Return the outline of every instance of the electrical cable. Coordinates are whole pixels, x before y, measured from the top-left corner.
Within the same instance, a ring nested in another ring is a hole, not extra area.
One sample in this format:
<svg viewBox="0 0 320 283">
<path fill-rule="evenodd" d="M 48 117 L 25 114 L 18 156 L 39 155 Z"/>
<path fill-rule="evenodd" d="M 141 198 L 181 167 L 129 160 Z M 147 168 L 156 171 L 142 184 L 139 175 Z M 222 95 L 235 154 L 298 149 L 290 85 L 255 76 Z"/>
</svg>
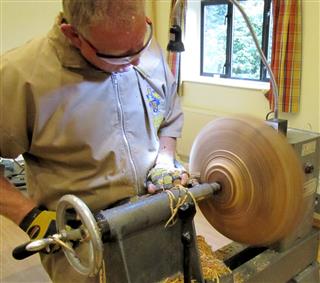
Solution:
<svg viewBox="0 0 320 283">
<path fill-rule="evenodd" d="M 271 111 L 267 113 L 265 120 L 268 120 L 270 115 L 271 114 L 275 112 L 273 111 Z"/>
<path fill-rule="evenodd" d="M 261 48 L 260 48 L 258 40 L 253 28 L 247 15 L 242 7 L 238 2 L 237 0 L 227 0 L 231 3 L 237 7 L 244 19 L 246 23 L 252 37 L 261 59 L 263 63 L 267 69 L 270 76 L 271 83 L 273 88 L 274 106 L 274 115 L 275 119 L 278 119 L 278 87 L 273 73 Z"/>
</svg>

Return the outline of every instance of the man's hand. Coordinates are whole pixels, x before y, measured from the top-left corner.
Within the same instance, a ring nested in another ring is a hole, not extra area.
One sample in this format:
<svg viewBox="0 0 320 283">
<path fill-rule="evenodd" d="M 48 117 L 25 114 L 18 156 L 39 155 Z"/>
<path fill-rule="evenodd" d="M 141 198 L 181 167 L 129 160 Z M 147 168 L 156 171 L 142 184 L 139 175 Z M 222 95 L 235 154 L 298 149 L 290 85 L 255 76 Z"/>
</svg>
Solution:
<svg viewBox="0 0 320 283">
<path fill-rule="evenodd" d="M 40 240 L 44 238 L 47 238 L 57 233 L 56 226 L 56 212 L 53 211 L 43 210 L 37 207 L 35 207 L 26 215 L 20 224 L 20 228 L 26 232 L 29 236 L 31 240 Z M 77 213 L 72 209 L 67 209 L 65 216 L 67 221 L 66 229 L 76 229 L 80 227 L 82 223 L 81 220 L 77 219 Z M 58 252 L 62 247 L 58 244 L 53 243 L 40 251 L 49 254 Z M 17 252 L 15 258 L 20 259 L 26 258 L 20 253 L 25 253 L 25 245 L 23 245 L 23 251 L 19 250 Z M 78 243 L 72 241 L 74 249 Z"/>
<path fill-rule="evenodd" d="M 20 224 L 20 228 L 26 232 L 29 236 L 31 240 L 37 240 L 45 238 L 57 233 L 56 226 L 56 212 L 52 211 L 45 210 L 41 210 L 37 207 L 33 208 L 24 218 Z M 59 245 L 52 244 L 42 251 L 48 254 L 57 252 L 61 249 Z"/>
<path fill-rule="evenodd" d="M 183 186 L 187 184 L 189 175 L 186 171 L 182 166 L 178 167 L 170 166 L 162 164 L 158 164 L 149 171 L 147 178 L 147 185 L 148 193 L 153 194 L 161 190 L 165 190 L 170 189 L 175 186 L 179 184 Z"/>
<path fill-rule="evenodd" d="M 148 193 L 153 194 L 161 190 L 171 189 L 173 187 L 179 184 L 183 186 L 187 184 L 189 176 L 187 172 L 181 164 L 175 160 L 176 142 L 176 138 L 165 136 L 161 136 L 159 139 L 160 144 L 159 151 L 155 164 L 156 164 L 149 172 L 147 176 L 147 187 Z"/>
<path fill-rule="evenodd" d="M 52 211 L 45 210 L 41 210 L 37 207 L 36 207 L 30 211 L 24 218 L 20 224 L 20 228 L 26 232 L 29 235 L 30 239 L 35 240 L 41 239 L 47 237 L 56 233 L 56 212 Z"/>
</svg>

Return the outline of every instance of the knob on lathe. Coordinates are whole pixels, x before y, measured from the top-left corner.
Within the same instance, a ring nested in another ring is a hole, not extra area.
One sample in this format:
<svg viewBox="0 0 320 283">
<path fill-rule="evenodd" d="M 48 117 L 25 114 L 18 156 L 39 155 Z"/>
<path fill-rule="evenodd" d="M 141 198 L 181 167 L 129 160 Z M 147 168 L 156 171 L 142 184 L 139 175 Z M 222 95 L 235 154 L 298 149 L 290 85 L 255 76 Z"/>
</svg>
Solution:
<svg viewBox="0 0 320 283">
<path fill-rule="evenodd" d="M 199 207 L 209 223 L 225 236 L 235 241 L 252 245 L 267 245 L 277 242 L 290 233 L 301 219 L 303 194 L 303 175 L 299 160 L 291 146 L 284 137 L 262 121 L 248 117 L 230 117 L 216 119 L 203 128 L 195 140 L 190 155 L 190 173 L 200 176 L 200 183 L 217 182 L 221 185 L 221 191 L 216 195 L 199 203 Z"/>
</svg>

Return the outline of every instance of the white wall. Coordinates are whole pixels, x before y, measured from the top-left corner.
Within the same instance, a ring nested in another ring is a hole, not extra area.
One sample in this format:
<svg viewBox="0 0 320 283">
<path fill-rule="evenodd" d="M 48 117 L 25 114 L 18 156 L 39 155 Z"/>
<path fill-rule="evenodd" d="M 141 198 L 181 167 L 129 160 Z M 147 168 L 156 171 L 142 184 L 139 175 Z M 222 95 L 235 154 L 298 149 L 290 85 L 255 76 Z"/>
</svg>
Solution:
<svg viewBox="0 0 320 283">
<path fill-rule="evenodd" d="M 0 0 L 0 16 L 1 20 L 0 27 L 0 36 L 1 40 L 0 49 L 1 54 L 8 50 L 20 45 L 34 37 L 46 34 L 53 24 L 55 19 L 55 18 L 62 9 L 62 0 L 33 0 L 29 1 L 25 0 Z M 146 7 L 147 15 L 153 20 L 153 9 L 151 0 L 146 0 Z"/>
<path fill-rule="evenodd" d="M 61 9 L 61 0 L 41 1 L 42 0 L 25 1 L 22 0 L 18 1 L 13 1 L 1 0 L 0 4 L 1 18 L 1 53 L 18 46 L 36 36 L 38 36 L 46 33 L 54 23 L 54 19 Z"/>
<path fill-rule="evenodd" d="M 154 16 L 155 34 L 156 37 L 165 52 L 168 41 L 169 35 L 168 36 L 170 10 L 171 0 L 152 0 Z"/>
</svg>

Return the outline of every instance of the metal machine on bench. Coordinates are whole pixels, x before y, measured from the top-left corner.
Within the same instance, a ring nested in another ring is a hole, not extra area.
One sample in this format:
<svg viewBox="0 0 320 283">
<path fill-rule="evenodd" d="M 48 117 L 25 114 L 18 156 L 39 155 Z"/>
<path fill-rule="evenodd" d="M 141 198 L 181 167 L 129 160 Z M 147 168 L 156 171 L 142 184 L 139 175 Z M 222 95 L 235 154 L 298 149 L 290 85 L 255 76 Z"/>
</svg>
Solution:
<svg viewBox="0 0 320 283">
<path fill-rule="evenodd" d="M 134 282 L 145 283 L 158 282 L 179 272 L 184 275 L 184 282 L 205 282 L 200 265 L 193 221 L 195 210 L 195 199 L 206 218 L 217 230 L 234 241 L 224 251 L 229 251 L 224 260 L 233 272 L 221 278 L 219 282 L 319 282 L 319 275 L 316 257 L 318 246 L 318 231 L 312 229 L 312 218 L 319 167 L 319 136 L 295 130 L 288 130 L 288 140 L 263 122 L 242 117 L 230 118 L 216 119 L 203 129 L 195 141 L 190 155 L 190 172 L 201 183 L 186 190 L 173 189 L 170 197 L 164 192 L 113 208 L 105 210 L 94 216 L 85 204 L 75 196 L 67 195 L 59 201 L 57 209 L 57 234 L 49 238 L 28 243 L 14 251 L 14 256 L 21 259 L 39 250 L 52 243 L 60 243 L 69 262 L 79 272 L 88 276 L 96 275 L 102 267 L 106 269 L 106 282 Z M 66 211 L 71 208 L 75 210 L 82 223 L 79 228 L 70 230 L 67 226 Z M 177 199 L 184 199 L 183 203 L 178 209 L 175 223 L 165 228 L 165 224 L 172 215 L 172 210 L 177 204 Z"/>
</svg>

